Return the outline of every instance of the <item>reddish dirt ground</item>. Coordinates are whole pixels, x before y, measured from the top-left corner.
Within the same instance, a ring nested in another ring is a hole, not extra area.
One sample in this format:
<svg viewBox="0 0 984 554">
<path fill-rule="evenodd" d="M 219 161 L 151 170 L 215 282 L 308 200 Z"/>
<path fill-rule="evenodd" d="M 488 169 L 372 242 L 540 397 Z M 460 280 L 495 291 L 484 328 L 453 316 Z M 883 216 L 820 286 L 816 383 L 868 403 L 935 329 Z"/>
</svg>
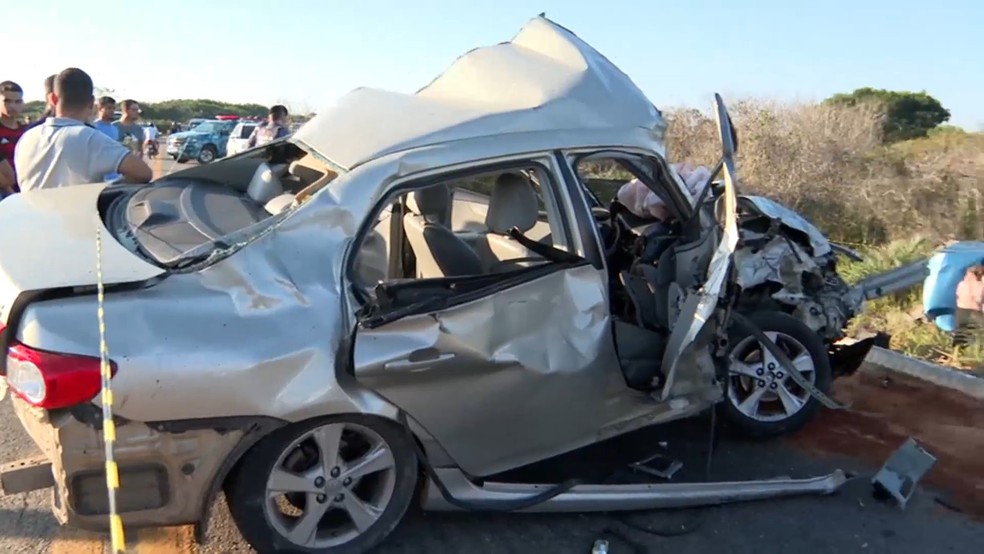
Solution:
<svg viewBox="0 0 984 554">
<path fill-rule="evenodd" d="M 851 405 L 848 411 L 825 411 L 791 440 L 797 446 L 813 453 L 853 456 L 878 467 L 910 436 L 937 458 L 937 463 L 923 478 L 920 484 L 927 484 L 943 493 L 943 503 L 984 521 L 984 402 L 955 391 L 901 376 L 868 372 L 859 372 L 853 376 L 840 379 L 834 385 L 834 398 Z"/>
</svg>

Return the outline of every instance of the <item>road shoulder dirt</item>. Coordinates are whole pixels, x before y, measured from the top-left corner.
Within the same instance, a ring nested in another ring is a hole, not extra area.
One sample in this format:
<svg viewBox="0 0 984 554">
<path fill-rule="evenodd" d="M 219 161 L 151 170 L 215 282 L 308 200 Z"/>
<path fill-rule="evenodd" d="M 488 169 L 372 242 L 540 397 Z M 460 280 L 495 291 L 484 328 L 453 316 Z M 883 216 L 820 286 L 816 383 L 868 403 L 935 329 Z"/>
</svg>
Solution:
<svg viewBox="0 0 984 554">
<path fill-rule="evenodd" d="M 984 522 L 984 403 L 961 393 L 912 378 L 880 371 L 866 371 L 837 381 L 834 386 L 834 397 L 851 405 L 850 410 L 824 412 L 809 425 L 789 440 L 792 444 L 811 453 L 850 456 L 878 467 L 910 436 L 915 438 L 924 448 L 937 457 L 937 464 L 924 478 L 922 483 L 938 490 L 940 503 L 963 512 Z"/>
</svg>

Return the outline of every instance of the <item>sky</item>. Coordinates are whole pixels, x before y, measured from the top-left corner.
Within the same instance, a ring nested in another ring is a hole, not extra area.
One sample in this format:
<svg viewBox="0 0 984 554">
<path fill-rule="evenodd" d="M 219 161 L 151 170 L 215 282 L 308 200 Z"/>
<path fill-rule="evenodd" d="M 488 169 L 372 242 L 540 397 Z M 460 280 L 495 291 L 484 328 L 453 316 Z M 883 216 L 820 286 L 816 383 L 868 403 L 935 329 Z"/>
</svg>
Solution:
<svg viewBox="0 0 984 554">
<path fill-rule="evenodd" d="M 727 100 L 753 96 L 773 100 L 811 101 L 864 86 L 928 92 L 952 112 L 951 123 L 973 130 L 984 129 L 984 104 L 979 99 L 984 88 L 984 3 L 979 0 L 816 0 L 798 3 L 788 0 L 592 0 L 525 1 L 405 0 L 168 0 L 148 3 L 124 0 L 48 1 L 0 0 L 0 36 L 8 51 L 0 63 L 0 77 L 21 83 L 27 99 L 42 99 L 44 77 L 67 67 L 80 67 L 91 75 L 97 87 L 113 89 L 115 98 L 154 101 L 176 98 L 212 98 L 231 102 L 286 103 L 293 112 L 314 111 L 361 85 L 410 93 L 425 85 L 469 49 L 509 40 L 527 20 L 541 13 L 579 35 L 626 72 L 658 107 L 690 106 L 709 110 L 715 91 Z"/>
</svg>

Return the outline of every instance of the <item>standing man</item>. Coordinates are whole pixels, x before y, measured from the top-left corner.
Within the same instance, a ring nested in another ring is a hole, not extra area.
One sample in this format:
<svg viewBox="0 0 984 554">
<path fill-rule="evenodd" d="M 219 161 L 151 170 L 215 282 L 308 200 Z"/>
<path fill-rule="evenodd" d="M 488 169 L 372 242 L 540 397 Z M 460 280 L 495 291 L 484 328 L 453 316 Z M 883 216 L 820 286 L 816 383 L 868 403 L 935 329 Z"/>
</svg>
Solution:
<svg viewBox="0 0 984 554">
<path fill-rule="evenodd" d="M 102 96 L 97 101 L 96 110 L 97 108 L 97 117 L 93 123 L 94 127 L 114 140 L 119 141 L 119 130 L 113 124 L 113 120 L 115 116 L 116 103 L 114 98 L 107 96 Z"/>
<path fill-rule="evenodd" d="M 24 133 L 16 151 L 16 164 L 19 168 L 19 183 L 24 191 L 103 182 L 107 175 L 119 173 L 130 183 L 148 183 L 153 177 L 150 167 L 121 144 L 86 123 L 91 118 L 94 102 L 92 79 L 84 71 L 70 67 L 57 75 L 51 97 L 56 115 Z"/>
<path fill-rule="evenodd" d="M 140 107 L 138 103 L 130 98 L 122 102 L 122 116 L 120 120 L 114 122 L 113 125 L 118 129 L 118 138 L 120 142 L 141 159 L 143 158 L 143 150 L 145 139 L 145 135 L 143 127 L 139 125 L 138 121 L 140 116 Z"/>
<path fill-rule="evenodd" d="M 288 135 L 287 124 L 288 111 L 284 105 L 276 105 L 270 108 L 267 121 L 259 124 L 254 129 L 248 141 L 249 147 L 261 146 Z"/>
<path fill-rule="evenodd" d="M 15 188 L 16 184 L 15 176 L 12 168 L 7 160 L 0 153 L 0 200 L 16 192 Z"/>
<path fill-rule="evenodd" d="M 0 159 L 8 160 L 12 170 L 16 175 L 16 166 L 14 161 L 14 153 L 16 144 L 27 129 L 25 125 L 21 125 L 21 116 L 24 105 L 22 88 L 16 83 L 12 81 L 2 81 L 0 85 L 0 98 L 2 98 L 2 105 L 0 105 Z M 15 193 L 18 189 L 16 183 L 12 186 Z"/>
<path fill-rule="evenodd" d="M 44 80 L 45 98 L 45 106 L 44 110 L 38 119 L 27 126 L 27 129 L 43 124 L 46 119 L 54 116 L 54 108 L 51 99 L 54 89 L 54 82 L 57 75 L 50 75 Z"/>
</svg>

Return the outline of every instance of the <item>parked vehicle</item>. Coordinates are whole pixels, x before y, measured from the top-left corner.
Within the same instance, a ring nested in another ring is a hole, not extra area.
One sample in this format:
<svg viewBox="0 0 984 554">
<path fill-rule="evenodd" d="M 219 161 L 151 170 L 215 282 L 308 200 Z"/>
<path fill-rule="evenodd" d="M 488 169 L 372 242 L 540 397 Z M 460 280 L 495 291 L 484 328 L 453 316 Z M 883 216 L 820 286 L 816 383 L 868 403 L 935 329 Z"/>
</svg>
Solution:
<svg viewBox="0 0 984 554">
<path fill-rule="evenodd" d="M 167 145 L 167 154 L 179 163 L 184 163 L 193 159 L 202 164 L 208 164 L 219 158 L 226 156 L 226 148 L 230 135 L 238 122 L 232 121 L 209 120 L 203 122 L 187 131 L 176 133 L 168 137 Z"/>
<path fill-rule="evenodd" d="M 251 121 L 240 121 L 232 131 L 226 146 L 226 156 L 232 156 L 248 149 L 248 140 L 258 123 Z"/>
<path fill-rule="evenodd" d="M 816 479 L 686 485 L 521 484 L 502 482 L 502 473 L 648 426 L 691 417 L 720 404 L 733 420 L 763 436 L 789 432 L 813 415 L 818 401 L 800 386 L 827 392 L 833 375 L 822 331 L 843 317 L 788 306 L 854 306 L 871 292 L 839 281 L 828 241 L 794 213 L 766 200 L 738 196 L 734 160 L 738 140 L 722 100 L 716 106 L 722 152 L 719 184 L 697 199 L 668 171 L 661 114 L 627 76 L 577 36 L 540 16 L 509 42 L 471 51 L 414 96 L 359 88 L 287 139 L 144 185 L 62 187 L 17 195 L 0 203 L 0 219 L 31 238 L 45 261 L 13 240 L 0 245 L 0 318 L 7 357 L 0 360 L 17 416 L 47 457 L 17 462 L 0 474 L 9 491 L 55 487 L 53 510 L 61 523 L 99 530 L 108 526 L 103 453 L 98 435 L 100 374 L 94 239 L 85 235 L 97 206 L 103 221 L 102 270 L 116 428 L 116 456 L 123 483 L 115 498 L 124 524 L 153 527 L 204 521 L 219 490 L 225 488 L 232 516 L 247 541 L 260 552 L 366 552 L 393 531 L 419 490 L 424 509 L 624 510 L 728 502 L 785 494 L 834 492 L 846 479 L 841 471 Z M 633 219 L 619 203 L 594 201 L 587 183 L 600 165 L 632 175 L 665 199 L 673 217 L 660 223 Z M 759 252 L 784 263 L 778 276 L 755 262 Z M 827 291 L 850 298 L 825 304 Z M 812 283 L 816 270 L 832 284 Z M 49 257 L 63 264 L 51 272 Z"/>
</svg>

